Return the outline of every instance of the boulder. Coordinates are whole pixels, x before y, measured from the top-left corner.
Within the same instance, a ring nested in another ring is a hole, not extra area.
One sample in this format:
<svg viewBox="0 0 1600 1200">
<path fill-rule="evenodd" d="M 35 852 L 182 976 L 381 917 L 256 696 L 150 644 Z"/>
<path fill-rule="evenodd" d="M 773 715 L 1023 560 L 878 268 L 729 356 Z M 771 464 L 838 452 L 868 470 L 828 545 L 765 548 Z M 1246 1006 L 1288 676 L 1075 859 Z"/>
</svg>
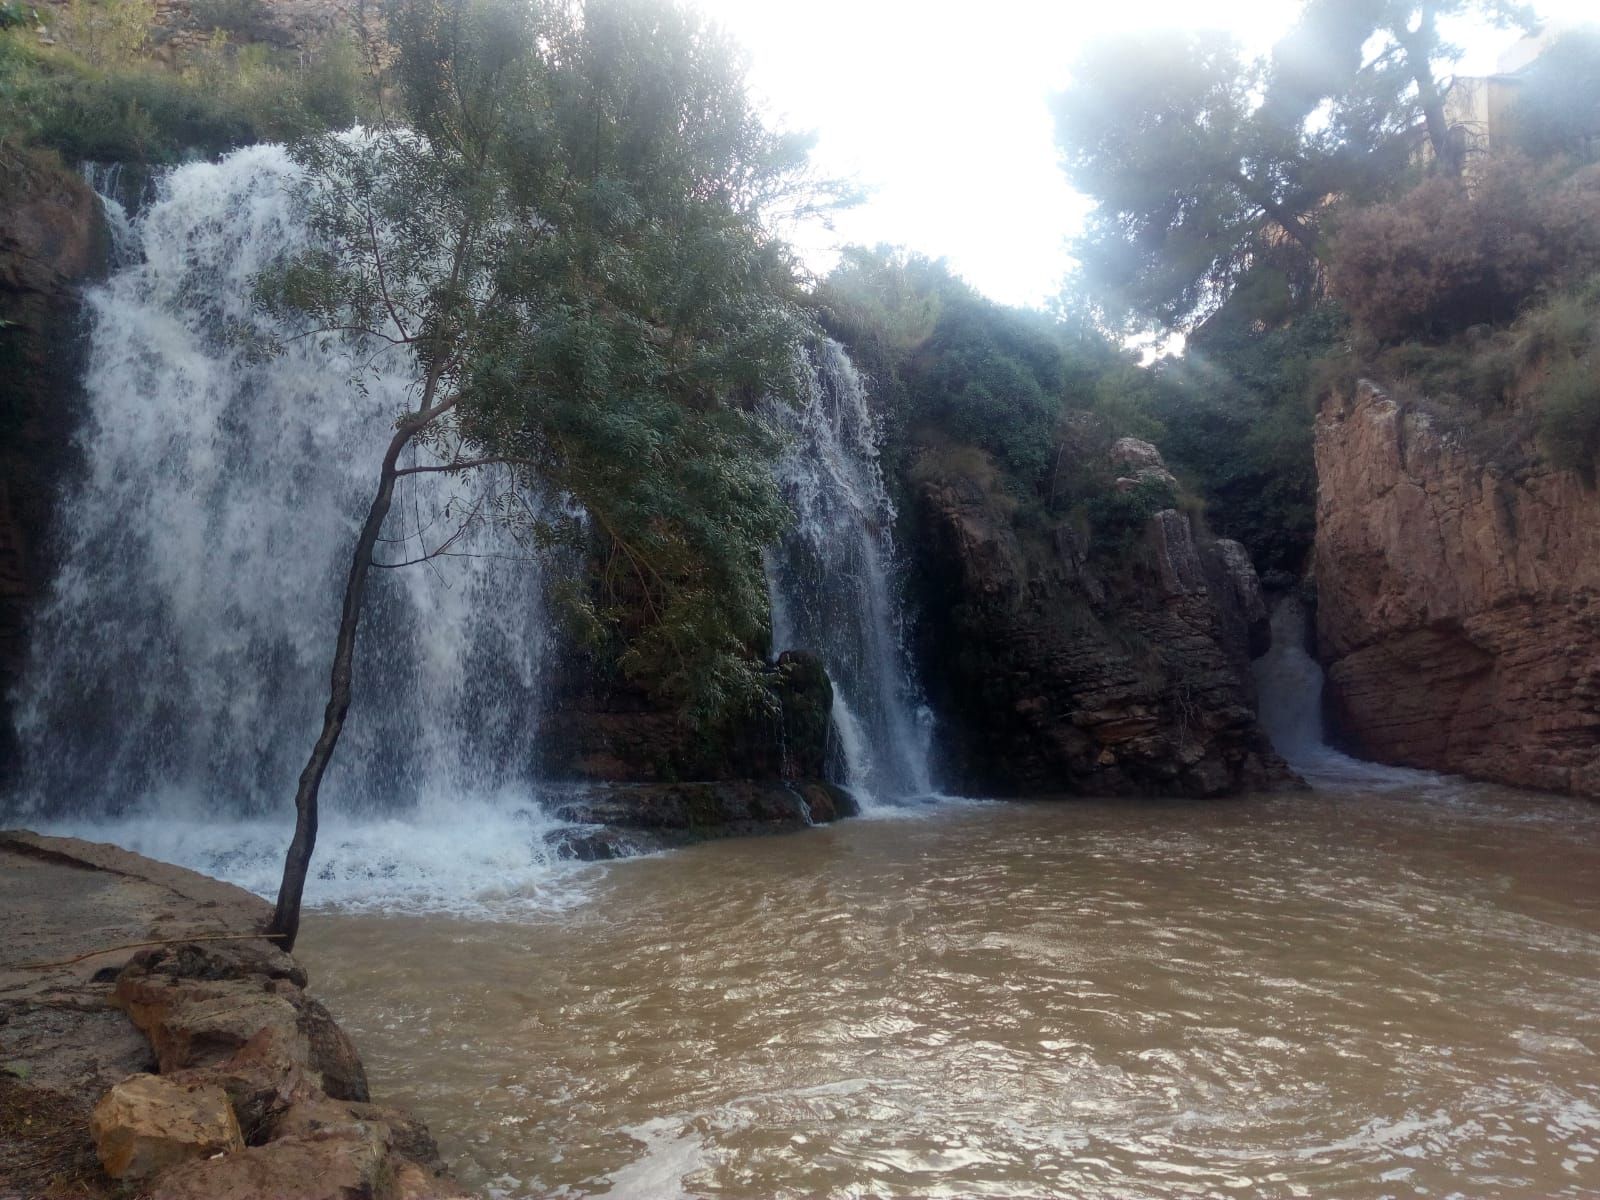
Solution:
<svg viewBox="0 0 1600 1200">
<path fill-rule="evenodd" d="M 243 1148 L 242 1137 L 226 1092 L 219 1087 L 181 1083 L 155 1075 L 139 1074 L 118 1083 L 97 1104 L 91 1117 L 91 1132 L 102 1167 L 112 1179 L 134 1182 L 148 1179 L 177 1164 Z"/>
<path fill-rule="evenodd" d="M 368 1085 L 356 1049 L 319 1001 L 306 997 L 301 986 L 305 976 L 271 959 L 276 950 L 262 954 L 245 946 L 213 951 L 190 945 L 136 956 L 118 977 L 113 999 L 149 1038 L 163 1074 L 231 1063 L 248 1076 L 263 1075 L 276 1081 L 294 1067 L 316 1075 L 318 1086 L 337 1100 L 368 1101 Z"/>
</svg>

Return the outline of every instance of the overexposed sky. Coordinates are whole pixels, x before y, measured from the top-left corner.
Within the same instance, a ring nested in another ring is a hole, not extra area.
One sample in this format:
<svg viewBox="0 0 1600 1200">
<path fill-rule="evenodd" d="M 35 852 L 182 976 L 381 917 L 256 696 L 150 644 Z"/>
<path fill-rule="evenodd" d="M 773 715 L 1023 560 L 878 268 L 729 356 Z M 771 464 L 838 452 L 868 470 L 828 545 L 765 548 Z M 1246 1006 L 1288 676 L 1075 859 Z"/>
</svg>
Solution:
<svg viewBox="0 0 1600 1200">
<path fill-rule="evenodd" d="M 1264 51 L 1293 23 L 1299 5 L 1280 0 L 915 0 L 693 0 L 743 44 L 751 58 L 750 83 L 777 122 L 819 134 L 814 160 L 823 174 L 850 177 L 871 190 L 866 204 L 837 216 L 833 232 L 813 228 L 794 235 L 814 270 L 826 270 L 838 244 L 889 242 L 948 259 L 956 271 L 995 300 L 1035 306 L 1056 293 L 1068 266 L 1067 243 L 1091 205 L 1068 187 L 1057 166 L 1048 96 L 1066 83 L 1067 67 L 1083 44 L 1105 34 L 1166 26 L 1227 29 L 1251 51 Z M 1451 35 L 1470 49 L 1463 73 L 1487 73 L 1514 32 L 1462 28 Z M 1535 5 L 1545 18 L 1561 21 L 1593 20 L 1594 0 L 1545 0 Z"/>
</svg>

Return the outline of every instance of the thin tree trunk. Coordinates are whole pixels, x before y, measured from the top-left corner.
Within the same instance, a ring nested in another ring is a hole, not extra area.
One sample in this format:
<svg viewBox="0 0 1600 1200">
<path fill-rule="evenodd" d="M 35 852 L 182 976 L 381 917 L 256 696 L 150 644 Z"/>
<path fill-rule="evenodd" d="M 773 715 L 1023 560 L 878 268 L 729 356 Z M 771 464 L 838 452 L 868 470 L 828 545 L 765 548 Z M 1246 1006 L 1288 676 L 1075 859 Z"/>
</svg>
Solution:
<svg viewBox="0 0 1600 1200">
<path fill-rule="evenodd" d="M 354 648 L 367 578 L 372 565 L 374 548 L 391 505 L 396 478 L 398 457 L 408 442 L 433 416 L 426 408 L 403 423 L 393 437 L 383 460 L 378 487 L 356 545 L 346 585 L 330 680 L 330 691 L 322 729 L 299 779 L 296 795 L 296 826 L 287 854 L 281 887 L 268 933 L 281 937 L 280 946 L 287 952 L 293 949 L 298 930 L 303 892 L 318 829 L 318 797 L 321 783 L 340 736 L 351 701 Z"/>
<path fill-rule="evenodd" d="M 1415 32 L 1403 26 L 1394 32 L 1405 53 L 1412 77 L 1418 88 L 1418 101 L 1422 110 L 1428 138 L 1437 162 L 1452 176 L 1460 176 L 1463 164 L 1459 148 L 1452 143 L 1445 111 L 1445 97 L 1433 75 L 1431 56 L 1437 44 L 1434 5 L 1423 3 L 1418 26 Z"/>
</svg>

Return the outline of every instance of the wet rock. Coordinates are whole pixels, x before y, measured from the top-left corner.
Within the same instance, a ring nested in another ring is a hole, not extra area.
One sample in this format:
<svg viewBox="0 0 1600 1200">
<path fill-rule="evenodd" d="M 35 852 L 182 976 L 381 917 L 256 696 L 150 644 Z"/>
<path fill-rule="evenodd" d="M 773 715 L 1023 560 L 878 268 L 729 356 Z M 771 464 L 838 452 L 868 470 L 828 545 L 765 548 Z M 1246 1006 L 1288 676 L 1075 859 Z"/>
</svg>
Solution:
<svg viewBox="0 0 1600 1200">
<path fill-rule="evenodd" d="M 181 1084 L 156 1075 L 134 1075 L 114 1086 L 92 1111 L 91 1132 L 102 1167 L 113 1179 L 135 1182 L 146 1180 L 181 1162 L 244 1148 L 242 1138 L 226 1093 L 216 1086 Z"/>
<path fill-rule="evenodd" d="M 108 248 L 99 201 L 78 175 L 48 155 L 8 151 L 0 179 L 0 373 L 6 403 L 0 407 L 0 774 L 14 751 L 9 705 L 24 659 L 27 615 L 51 574 L 48 533 L 58 483 L 72 453 L 83 348 L 79 325 L 80 287 L 104 270 Z"/>
<path fill-rule="evenodd" d="M 111 1168 L 138 1182 L 138 1195 L 220 1197 L 371 1196 L 391 1200 L 437 1200 L 458 1195 L 424 1126 L 400 1111 L 367 1104 L 365 1075 L 353 1046 L 320 1003 L 305 995 L 306 972 L 292 959 L 256 935 L 271 910 L 263 901 L 237 888 L 109 846 L 11 831 L 0 832 L 0 909 L 8 914 L 8 937 L 0 940 L 0 1034 L 6 1069 L 0 1072 L 0 1195 L 107 1195 L 96 1142 Z M 137 952 L 116 945 L 159 939 L 172 943 Z"/>
<path fill-rule="evenodd" d="M 216 951 L 191 945 L 136 956 L 118 977 L 113 998 L 150 1040 L 163 1074 L 229 1063 L 252 1090 L 264 1079 L 279 1079 L 294 1067 L 315 1075 L 319 1087 L 338 1100 L 369 1100 L 367 1080 L 355 1048 L 318 1000 L 307 998 L 295 980 L 298 968 L 280 953 L 241 946 Z"/>
<path fill-rule="evenodd" d="M 295 1103 L 323 1097 L 318 1077 L 306 1067 L 295 1043 L 285 1044 L 282 1028 L 262 1028 L 231 1057 L 214 1065 L 176 1071 L 169 1077 L 179 1082 L 209 1084 L 222 1088 L 229 1097 L 246 1143 L 253 1146 L 267 1140 L 278 1117 Z"/>
<path fill-rule="evenodd" d="M 316 1098 L 296 1103 L 285 1110 L 275 1121 L 271 1131 L 271 1140 L 289 1137 L 320 1136 L 356 1132 L 364 1136 L 370 1131 L 379 1131 L 386 1145 L 416 1164 L 435 1169 L 441 1164 L 438 1146 L 427 1127 L 403 1110 L 365 1103 L 343 1103 L 323 1098 Z"/>
<path fill-rule="evenodd" d="M 1600 797 L 1600 494 L 1578 473 L 1542 465 L 1535 446 L 1527 442 L 1496 457 L 1523 461 L 1516 471 L 1444 431 L 1426 414 L 1403 406 L 1372 382 L 1362 382 L 1352 394 L 1328 396 L 1318 416 L 1315 444 L 1319 483 L 1316 547 L 1318 649 L 1328 671 L 1328 715 L 1337 739 L 1355 754 L 1389 763 L 1452 772 L 1531 787 Z"/>
<path fill-rule="evenodd" d="M 945 767 L 956 789 L 977 794 L 1214 795 L 1299 785 L 1255 722 L 1253 682 L 1249 671 L 1252 637 L 1267 634 L 1259 586 L 1242 547 L 1199 537 L 1185 514 L 1173 508 L 1154 513 L 1131 548 L 1093 554 L 1091 542 L 1069 526 L 1058 526 L 1047 541 L 1019 528 L 1014 507 L 974 478 L 947 472 L 923 478 L 917 491 L 915 546 L 922 574 L 923 658 L 934 707 L 941 715 Z M 1153 445 L 1123 438 L 1111 450 L 1112 467 L 1154 477 L 1166 469 Z"/>
<path fill-rule="evenodd" d="M 676 707 L 656 700 L 642 684 L 620 677 L 614 665 L 579 654 L 570 655 L 554 670 L 553 699 L 541 739 L 542 768 L 547 778 L 600 783 L 760 782 L 822 778 L 829 743 L 833 690 L 825 670 L 815 655 L 787 649 L 764 675 L 773 703 L 769 711 L 742 714 L 709 729 L 685 722 Z"/>
<path fill-rule="evenodd" d="M 669 838 L 665 845 L 737 834 L 776 832 L 804 827 L 815 822 L 798 787 L 780 782 L 724 781 L 672 784 L 615 784 L 581 789 L 553 809 L 555 818 L 579 824 L 605 825 L 617 830 L 642 831 Z M 838 802 L 825 785 L 806 785 L 823 787 L 826 804 L 838 813 Z"/>
<path fill-rule="evenodd" d="M 300 997 L 297 1028 L 308 1040 L 311 1066 L 321 1077 L 323 1090 L 333 1099 L 364 1102 L 371 1099 L 363 1065 L 353 1043 L 333 1019 L 321 1002 L 307 997 Z"/>
<path fill-rule="evenodd" d="M 385 1168 L 389 1161 L 382 1128 L 377 1126 L 354 1126 L 338 1130 L 279 1139 L 220 1158 L 186 1163 L 162 1174 L 148 1193 L 148 1200 L 312 1200 L 383 1200 L 388 1190 Z"/>
</svg>

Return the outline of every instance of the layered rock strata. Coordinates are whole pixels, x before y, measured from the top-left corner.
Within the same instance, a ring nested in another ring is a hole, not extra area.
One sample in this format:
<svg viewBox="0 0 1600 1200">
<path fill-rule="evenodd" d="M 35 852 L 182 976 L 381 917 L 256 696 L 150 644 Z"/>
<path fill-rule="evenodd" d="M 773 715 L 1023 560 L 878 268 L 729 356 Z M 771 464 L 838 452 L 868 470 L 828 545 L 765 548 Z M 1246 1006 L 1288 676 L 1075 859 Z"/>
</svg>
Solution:
<svg viewBox="0 0 1600 1200">
<path fill-rule="evenodd" d="M 1319 491 L 1315 558 L 1318 646 L 1327 670 L 1327 710 L 1334 739 L 1355 754 L 1387 763 L 1439 770 L 1529 787 L 1600 797 L 1600 493 L 1578 473 L 1543 466 L 1529 443 L 1497 456 L 1517 465 L 1503 465 L 1465 444 L 1426 413 L 1407 407 L 1369 381 L 1349 395 L 1330 394 L 1322 404 L 1315 433 Z"/>
<path fill-rule="evenodd" d="M 1129 546 L 1091 554 L 1090 535 L 1067 521 L 1046 532 L 1023 528 L 1008 503 L 974 478 L 944 472 L 921 481 L 916 497 L 917 542 L 922 580 L 922 657 L 941 725 L 948 785 L 978 795 L 1044 794 L 1210 796 L 1296 784 L 1256 723 L 1250 655 L 1265 649 L 1266 615 L 1258 581 L 1242 546 L 1199 536 L 1187 515 L 1173 508 L 1150 515 Z M 1111 450 L 1122 488 L 1170 478 L 1154 446 L 1125 438 Z"/>
<path fill-rule="evenodd" d="M 695 723 L 591 654 L 569 654 L 556 672 L 551 703 L 541 722 L 540 768 L 555 790 L 571 794 L 553 810 L 562 819 L 605 829 L 564 831 L 557 838 L 559 848 L 580 858 L 612 857 L 729 835 L 783 832 L 854 815 L 858 807 L 848 794 L 826 781 L 831 735 L 832 688 L 825 669 L 815 656 L 789 650 L 766 672 L 772 710 L 736 716 L 711 729 Z"/>
<path fill-rule="evenodd" d="M 459 1196 L 425 1127 L 399 1110 L 372 1104 L 359 1055 L 324 1007 L 306 992 L 306 974 L 296 961 L 255 935 L 271 914 L 268 904 L 240 889 L 109 846 L 11 831 L 0 835 L 0 906 L 9 916 L 0 955 L 0 1198 L 136 1195 L 152 1200 L 440 1200 Z"/>
</svg>

